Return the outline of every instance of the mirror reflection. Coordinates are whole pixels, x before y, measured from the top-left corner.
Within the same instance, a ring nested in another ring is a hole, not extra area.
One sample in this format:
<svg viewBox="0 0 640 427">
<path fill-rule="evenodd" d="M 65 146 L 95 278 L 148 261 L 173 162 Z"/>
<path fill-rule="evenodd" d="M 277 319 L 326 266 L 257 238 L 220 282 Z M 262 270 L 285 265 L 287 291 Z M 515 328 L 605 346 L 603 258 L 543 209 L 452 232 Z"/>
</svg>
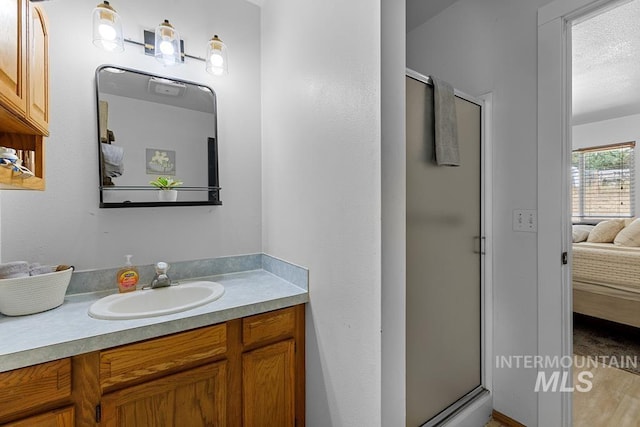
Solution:
<svg viewBox="0 0 640 427">
<path fill-rule="evenodd" d="M 96 72 L 100 184 L 100 207 L 170 206 L 189 205 L 221 205 L 219 191 L 216 113 L 216 96 L 211 88 L 191 82 L 165 78 L 139 71 L 106 65 L 98 68 Z"/>
</svg>

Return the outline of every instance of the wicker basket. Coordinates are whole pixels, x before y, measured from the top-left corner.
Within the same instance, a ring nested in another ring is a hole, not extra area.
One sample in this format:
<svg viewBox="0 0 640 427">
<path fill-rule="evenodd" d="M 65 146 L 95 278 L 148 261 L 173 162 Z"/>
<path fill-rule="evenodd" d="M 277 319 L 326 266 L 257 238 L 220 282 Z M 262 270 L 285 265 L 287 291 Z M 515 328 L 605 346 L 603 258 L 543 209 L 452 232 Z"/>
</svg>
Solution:
<svg viewBox="0 0 640 427">
<path fill-rule="evenodd" d="M 72 275 L 73 269 L 69 269 L 61 271 L 26 277 L 9 279 L 0 279 L 0 313 L 9 316 L 16 316 L 32 314 L 52 309 L 61 305 L 64 301 L 64 297 Z"/>
</svg>

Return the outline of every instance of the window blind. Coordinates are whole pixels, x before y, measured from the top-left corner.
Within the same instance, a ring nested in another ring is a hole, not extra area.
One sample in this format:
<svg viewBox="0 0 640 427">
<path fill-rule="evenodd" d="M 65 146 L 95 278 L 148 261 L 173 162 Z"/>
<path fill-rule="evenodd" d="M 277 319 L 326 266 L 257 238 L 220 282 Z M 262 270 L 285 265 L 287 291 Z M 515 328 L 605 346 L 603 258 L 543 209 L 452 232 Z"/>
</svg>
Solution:
<svg viewBox="0 0 640 427">
<path fill-rule="evenodd" d="M 635 164 L 634 157 L 635 141 L 625 143 L 574 150 L 572 154 L 572 208 L 574 221 L 587 221 L 597 219 L 633 217 L 635 214 Z"/>
</svg>

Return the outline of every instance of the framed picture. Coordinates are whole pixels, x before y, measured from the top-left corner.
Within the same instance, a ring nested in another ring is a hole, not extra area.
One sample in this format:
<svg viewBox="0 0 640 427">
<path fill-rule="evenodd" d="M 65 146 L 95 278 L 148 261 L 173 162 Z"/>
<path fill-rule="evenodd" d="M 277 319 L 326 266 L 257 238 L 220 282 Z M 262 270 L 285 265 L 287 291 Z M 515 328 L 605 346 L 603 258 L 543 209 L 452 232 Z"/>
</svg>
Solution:
<svg viewBox="0 0 640 427">
<path fill-rule="evenodd" d="M 156 175 L 162 174 L 163 175 L 175 175 L 176 171 L 176 155 L 175 151 L 151 148 L 146 148 L 146 173 Z"/>
</svg>

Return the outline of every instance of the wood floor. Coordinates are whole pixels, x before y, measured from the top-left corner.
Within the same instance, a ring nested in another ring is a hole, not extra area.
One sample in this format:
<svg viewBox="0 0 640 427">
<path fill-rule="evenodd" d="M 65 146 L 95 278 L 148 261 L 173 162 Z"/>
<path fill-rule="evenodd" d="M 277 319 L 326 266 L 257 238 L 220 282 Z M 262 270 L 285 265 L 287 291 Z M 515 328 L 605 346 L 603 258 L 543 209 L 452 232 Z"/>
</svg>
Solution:
<svg viewBox="0 0 640 427">
<path fill-rule="evenodd" d="M 583 369 L 574 369 L 574 385 L 579 371 L 586 370 L 592 372 L 594 376 L 592 380 L 593 388 L 588 392 L 573 392 L 573 427 L 640 427 L 640 376 L 620 369 L 599 365 L 595 368 Z M 580 367 L 580 361 L 575 363 Z"/>
<path fill-rule="evenodd" d="M 588 370 L 593 374 L 591 391 L 586 392 L 573 392 L 573 427 L 640 427 L 640 376 L 623 370 L 598 364 L 598 366 L 586 368 L 587 364 L 581 360 L 576 360 L 576 366 L 585 366 L 585 368 L 574 368 L 574 385 L 586 385 L 577 383 L 577 376 L 580 371 Z M 492 419 L 485 427 L 509 427 Z M 585 356 L 574 356 L 580 358 Z"/>
</svg>

